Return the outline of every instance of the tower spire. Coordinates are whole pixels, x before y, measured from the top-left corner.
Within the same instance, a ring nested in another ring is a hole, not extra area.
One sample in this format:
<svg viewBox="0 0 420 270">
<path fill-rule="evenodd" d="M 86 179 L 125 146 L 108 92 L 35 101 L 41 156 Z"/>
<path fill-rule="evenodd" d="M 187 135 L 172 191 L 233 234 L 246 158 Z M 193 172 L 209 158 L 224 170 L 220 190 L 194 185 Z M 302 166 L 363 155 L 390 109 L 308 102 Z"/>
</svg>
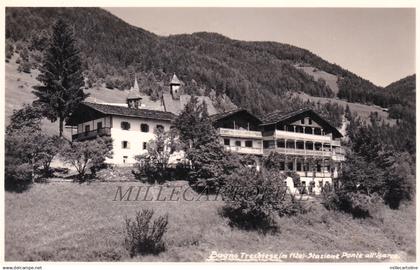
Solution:
<svg viewBox="0 0 420 270">
<path fill-rule="evenodd" d="M 137 79 L 137 76 L 135 75 L 134 85 L 132 89 L 135 90 L 139 91 L 140 90 L 139 87 Z"/>
</svg>

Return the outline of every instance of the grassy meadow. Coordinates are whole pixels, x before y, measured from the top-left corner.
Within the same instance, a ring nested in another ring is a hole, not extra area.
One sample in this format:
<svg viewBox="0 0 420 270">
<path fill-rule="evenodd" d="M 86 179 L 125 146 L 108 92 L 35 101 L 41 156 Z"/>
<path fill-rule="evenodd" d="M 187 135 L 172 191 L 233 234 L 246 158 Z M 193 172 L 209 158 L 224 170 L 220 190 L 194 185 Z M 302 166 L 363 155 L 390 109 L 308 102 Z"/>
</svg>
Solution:
<svg viewBox="0 0 420 270">
<path fill-rule="evenodd" d="M 375 212 L 375 217 L 363 220 L 354 219 L 349 215 L 326 211 L 316 199 L 305 203 L 310 212 L 300 216 L 279 218 L 278 223 L 279 231 L 275 233 L 263 234 L 253 231 L 246 231 L 230 227 L 227 220 L 218 213 L 224 202 L 211 197 L 202 196 L 198 201 L 188 201 L 194 195 L 197 199 L 198 194 L 191 190 L 187 191 L 184 199 L 181 195 L 179 201 L 118 201 L 114 201 L 118 186 L 122 186 L 123 193 L 128 186 L 139 186 L 144 184 L 136 182 L 99 182 L 88 184 L 80 184 L 69 182 L 53 182 L 44 184 L 35 184 L 28 190 L 22 193 L 5 192 L 5 261 L 196 261 L 205 261 L 212 251 L 223 252 L 271 253 L 308 252 L 322 253 L 359 252 L 377 252 L 398 254 L 403 261 L 415 261 L 415 207 L 411 205 L 404 206 L 398 212 L 385 207 Z M 124 217 L 134 217 L 136 211 L 144 208 L 155 209 L 155 215 L 169 214 L 168 230 L 164 237 L 166 244 L 166 250 L 158 255 L 150 255 L 131 258 L 123 246 L 124 236 Z M 186 186 L 184 180 L 151 187 L 150 195 L 156 199 L 160 189 L 162 197 L 170 197 L 171 185 Z"/>
</svg>

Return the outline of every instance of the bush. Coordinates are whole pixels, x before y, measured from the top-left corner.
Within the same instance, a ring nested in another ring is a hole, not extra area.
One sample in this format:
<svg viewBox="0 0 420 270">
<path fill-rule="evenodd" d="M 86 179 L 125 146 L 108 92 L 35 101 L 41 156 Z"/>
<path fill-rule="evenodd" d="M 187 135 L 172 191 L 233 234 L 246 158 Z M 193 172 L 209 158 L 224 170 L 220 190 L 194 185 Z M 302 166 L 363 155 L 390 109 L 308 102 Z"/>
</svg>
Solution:
<svg viewBox="0 0 420 270">
<path fill-rule="evenodd" d="M 137 161 L 135 165 L 136 170 L 131 170 L 136 179 L 141 180 L 145 179 L 149 183 L 158 183 L 158 184 L 162 183 L 170 178 L 170 173 L 168 168 L 161 163 L 157 162 L 148 155 L 139 155 L 135 157 Z"/>
<path fill-rule="evenodd" d="M 222 214 L 230 219 L 230 224 L 245 229 L 260 230 L 264 231 L 276 229 L 274 220 L 277 216 L 292 215 L 297 212 L 299 207 L 293 199 L 287 199 L 286 194 L 287 188 L 284 182 L 285 175 L 276 170 L 270 170 L 262 169 L 258 171 L 254 168 L 243 167 L 234 171 L 231 175 L 226 177 L 225 186 L 221 191 L 226 201 Z"/>
<path fill-rule="evenodd" d="M 32 166 L 28 163 L 22 163 L 17 160 L 9 158 L 6 158 L 5 163 L 5 190 L 10 191 L 21 192 L 29 188 L 32 182 L 32 174 L 33 170 Z"/>
<path fill-rule="evenodd" d="M 112 139 L 108 136 L 102 136 L 104 137 L 99 137 L 93 140 L 79 142 L 79 141 L 69 143 L 63 147 L 62 151 L 62 155 L 66 163 L 70 164 L 76 169 L 78 173 L 77 177 L 80 182 L 84 182 L 87 178 L 87 171 L 90 170 L 91 174 L 91 178 L 96 177 L 96 172 L 101 169 L 105 167 L 105 160 L 112 157 Z"/>
<path fill-rule="evenodd" d="M 144 209 L 140 212 L 136 212 L 136 216 L 134 220 L 125 217 L 125 238 L 124 243 L 126 248 L 129 252 L 132 258 L 136 255 L 157 254 L 165 250 L 165 243 L 162 238 L 167 230 L 168 220 L 168 215 L 158 217 L 151 223 L 152 218 L 154 214 L 153 210 Z"/>
<path fill-rule="evenodd" d="M 322 191 L 322 203 L 326 209 L 331 210 L 340 211 L 352 214 L 353 218 L 364 218 L 371 217 L 375 210 L 379 205 L 379 204 L 383 204 L 383 201 L 378 194 L 367 195 L 360 192 L 348 192 L 342 189 L 334 190 L 330 188 L 324 188 Z"/>
<path fill-rule="evenodd" d="M 176 131 L 172 129 L 167 132 L 160 130 L 155 130 L 156 138 L 148 142 L 146 154 L 135 156 L 136 161 L 135 167 L 138 169 L 131 171 L 138 180 L 143 180 L 145 177 L 149 183 L 161 183 L 168 180 L 172 177 L 171 172 L 174 171 L 169 168 L 169 161 L 170 157 L 178 148 L 176 140 Z"/>
</svg>

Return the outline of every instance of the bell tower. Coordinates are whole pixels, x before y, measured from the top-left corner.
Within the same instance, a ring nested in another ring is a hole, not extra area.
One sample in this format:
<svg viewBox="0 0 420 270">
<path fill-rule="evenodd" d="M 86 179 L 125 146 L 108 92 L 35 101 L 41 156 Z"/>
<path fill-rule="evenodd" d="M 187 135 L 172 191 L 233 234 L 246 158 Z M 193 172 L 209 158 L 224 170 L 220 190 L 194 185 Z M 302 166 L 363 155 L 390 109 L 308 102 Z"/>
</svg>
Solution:
<svg viewBox="0 0 420 270">
<path fill-rule="evenodd" d="M 175 73 L 174 74 L 170 82 L 170 92 L 174 100 L 175 99 L 179 99 L 181 93 L 180 92 L 181 83 L 179 79 L 178 78 Z"/>
<path fill-rule="evenodd" d="M 134 85 L 130 90 L 126 100 L 129 108 L 133 108 L 138 109 L 141 105 L 141 100 L 142 98 L 140 94 L 140 90 L 138 84 L 136 76 L 135 78 Z"/>
</svg>

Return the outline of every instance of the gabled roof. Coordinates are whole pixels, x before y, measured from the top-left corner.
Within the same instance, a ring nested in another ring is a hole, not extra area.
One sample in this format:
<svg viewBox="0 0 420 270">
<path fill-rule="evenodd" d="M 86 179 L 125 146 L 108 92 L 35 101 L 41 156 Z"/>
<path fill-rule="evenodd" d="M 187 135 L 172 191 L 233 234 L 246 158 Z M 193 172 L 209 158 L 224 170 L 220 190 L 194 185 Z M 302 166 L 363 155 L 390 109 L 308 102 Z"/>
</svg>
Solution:
<svg viewBox="0 0 420 270">
<path fill-rule="evenodd" d="M 170 82 L 170 84 L 181 84 L 181 82 L 178 78 L 175 73 L 174 74 Z"/>
<path fill-rule="evenodd" d="M 266 125 L 275 124 L 282 121 L 294 116 L 298 115 L 305 112 L 311 111 L 311 109 L 305 108 L 302 109 L 291 111 L 286 112 L 278 110 L 277 110 L 264 116 L 262 120 L 262 125 Z"/>
<path fill-rule="evenodd" d="M 106 115 L 114 115 L 131 117 L 147 119 L 151 119 L 167 121 L 171 121 L 176 117 L 173 113 L 161 111 L 144 109 L 128 108 L 128 107 L 96 103 L 86 102 L 82 102 L 79 107 L 66 122 L 67 125 L 75 125 L 79 123 L 84 122 L 85 116 L 87 110 L 93 112 L 96 117 L 99 115 L 105 116 Z M 89 121 L 90 119 L 86 120 Z"/>
<path fill-rule="evenodd" d="M 275 111 L 266 115 L 263 120 L 261 126 L 274 125 L 282 122 L 289 121 L 294 121 L 295 117 L 297 119 L 300 115 L 305 114 L 309 115 L 317 122 L 322 126 L 333 133 L 337 137 L 343 137 L 341 133 L 333 126 L 329 122 L 324 119 L 318 114 L 311 109 L 307 108 L 297 110 L 288 112 Z"/>
<path fill-rule="evenodd" d="M 239 108 L 225 112 L 213 115 L 210 117 L 213 122 L 223 119 L 238 113 L 245 113 L 249 115 L 256 120 L 256 122 L 262 123 L 262 121 L 257 117 L 252 114 L 245 109 Z"/>
</svg>

